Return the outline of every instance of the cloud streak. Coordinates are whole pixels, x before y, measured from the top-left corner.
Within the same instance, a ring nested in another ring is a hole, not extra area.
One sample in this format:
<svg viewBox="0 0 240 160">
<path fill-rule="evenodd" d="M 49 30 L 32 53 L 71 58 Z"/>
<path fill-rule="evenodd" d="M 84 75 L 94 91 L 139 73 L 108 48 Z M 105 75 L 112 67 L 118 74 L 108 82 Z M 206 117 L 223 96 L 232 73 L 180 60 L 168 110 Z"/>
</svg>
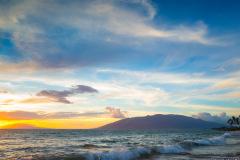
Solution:
<svg viewBox="0 0 240 160">
<path fill-rule="evenodd" d="M 0 94 L 6 94 L 10 92 L 4 90 L 0 90 Z"/>
<path fill-rule="evenodd" d="M 81 113 L 77 112 L 56 112 L 48 113 L 41 111 L 37 112 L 33 112 L 18 110 L 14 111 L 9 111 L 11 112 L 4 111 L 0 111 L 0 114 L 1 120 L 13 121 L 14 120 L 29 120 L 46 119 L 65 119 L 77 117 L 94 117 L 102 115 L 104 115 L 104 112 L 85 112 Z"/>
<path fill-rule="evenodd" d="M 0 129 L 51 129 L 49 128 L 38 127 L 32 124 L 18 123 L 14 123 L 16 124 L 12 124 L 1 126 L 0 125 Z"/>
<path fill-rule="evenodd" d="M 53 101 L 67 104 L 71 104 L 73 102 L 71 102 L 65 98 L 72 96 L 73 95 L 79 94 L 92 93 L 98 93 L 98 90 L 95 89 L 89 86 L 82 85 L 78 85 L 73 88 L 69 90 L 60 91 L 52 90 L 43 90 L 37 93 L 36 96 L 43 96 L 47 97 L 51 99 L 53 99 Z"/>
<path fill-rule="evenodd" d="M 194 75 L 183 73 L 176 73 L 158 72 L 154 72 L 138 71 L 122 70 L 104 69 L 100 69 L 96 71 L 100 73 L 114 73 L 122 76 L 116 77 L 118 78 L 122 78 L 122 80 L 127 79 L 133 81 L 138 81 L 138 83 L 148 83 L 167 84 L 186 84 L 184 85 L 190 84 L 188 85 L 197 84 L 209 84 L 214 83 L 220 80 L 221 79 L 215 78 L 204 78 Z"/>
</svg>

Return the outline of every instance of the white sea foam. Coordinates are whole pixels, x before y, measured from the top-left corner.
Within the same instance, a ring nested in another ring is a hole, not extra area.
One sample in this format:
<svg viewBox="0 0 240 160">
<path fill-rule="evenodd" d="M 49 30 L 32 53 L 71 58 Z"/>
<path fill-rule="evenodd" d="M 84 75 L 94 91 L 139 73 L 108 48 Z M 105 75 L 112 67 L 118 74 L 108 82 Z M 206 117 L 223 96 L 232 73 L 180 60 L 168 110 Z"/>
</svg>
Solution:
<svg viewBox="0 0 240 160">
<path fill-rule="evenodd" d="M 113 150 L 109 152 L 90 152 L 86 154 L 79 154 L 84 157 L 88 160 L 93 160 L 97 159 L 102 160 L 116 160 L 114 159 L 123 160 L 129 160 L 141 157 L 141 155 L 151 155 L 151 150 L 143 147 L 139 147 L 131 150 L 124 149 L 126 150 Z M 156 148 L 157 152 L 160 153 L 164 154 L 165 153 L 183 153 L 187 151 L 180 146 L 178 145 L 167 145 L 165 146 L 160 146 Z"/>
<path fill-rule="evenodd" d="M 214 144 L 225 143 L 226 139 L 226 138 L 231 137 L 231 134 L 230 133 L 226 133 L 223 135 L 218 137 L 214 137 L 209 140 L 209 142 Z"/>
<path fill-rule="evenodd" d="M 188 141 L 190 142 L 204 145 L 208 145 L 212 144 L 208 141 L 202 140 L 198 140 L 194 141 Z"/>
<path fill-rule="evenodd" d="M 160 153 L 183 153 L 187 151 L 180 146 L 178 145 L 165 145 L 167 146 L 163 146 L 157 147 L 157 152 Z"/>
<path fill-rule="evenodd" d="M 232 136 L 231 133 L 225 133 L 224 136 L 225 137 L 227 138 Z"/>
<path fill-rule="evenodd" d="M 107 152 L 90 152 L 86 154 L 82 154 L 82 156 L 86 157 L 87 160 L 93 160 L 97 159 L 102 160 L 112 160 L 116 159 L 121 160 L 129 160 L 141 157 L 141 155 L 145 154 L 147 155 L 151 155 L 151 149 L 148 149 L 143 147 L 139 147 L 137 148 L 129 150 L 127 149 L 118 150 L 114 150 Z M 179 145 L 165 145 L 156 147 L 156 151 L 159 153 L 164 154 L 170 154 L 183 153 L 187 152 L 186 150 Z M 203 145 L 207 145 L 223 143 L 225 142 L 227 137 L 231 137 L 231 135 L 230 133 L 226 133 L 221 136 L 211 138 L 208 140 L 203 140 L 187 141 L 190 142 L 195 143 Z"/>
<path fill-rule="evenodd" d="M 226 133 L 221 136 L 211 138 L 208 140 L 202 140 L 188 141 L 189 142 L 190 142 L 203 145 L 207 145 L 216 144 L 225 143 L 226 139 L 226 138 L 231 137 L 231 134 L 230 133 Z"/>
<path fill-rule="evenodd" d="M 113 150 L 109 152 L 91 152 L 86 155 L 81 155 L 85 157 L 86 157 L 87 160 L 93 160 L 97 159 L 106 160 L 112 160 L 116 159 L 121 160 L 130 160 L 132 159 L 141 157 L 142 154 L 145 154 L 150 155 L 151 153 L 151 151 L 150 150 L 143 147 L 139 147 L 132 150 Z"/>
<path fill-rule="evenodd" d="M 209 142 L 213 144 L 225 143 L 226 140 L 224 136 L 218 136 L 220 137 L 216 137 L 210 138 Z"/>
</svg>

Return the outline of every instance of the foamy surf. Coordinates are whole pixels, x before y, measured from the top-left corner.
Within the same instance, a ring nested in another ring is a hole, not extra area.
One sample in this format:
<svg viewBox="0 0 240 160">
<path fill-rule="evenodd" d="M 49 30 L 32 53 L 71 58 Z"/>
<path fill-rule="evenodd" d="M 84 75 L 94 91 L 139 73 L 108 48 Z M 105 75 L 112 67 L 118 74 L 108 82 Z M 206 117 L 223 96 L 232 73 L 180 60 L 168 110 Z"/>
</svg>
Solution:
<svg viewBox="0 0 240 160">
<path fill-rule="evenodd" d="M 157 147 L 157 152 L 160 153 L 183 153 L 187 151 L 180 146 L 178 145 L 166 145 L 168 146 L 163 146 Z"/>
<path fill-rule="evenodd" d="M 208 140 L 202 140 L 188 141 L 186 142 L 189 142 L 202 145 L 206 145 L 219 144 L 224 143 L 226 142 L 226 138 L 231 137 L 231 134 L 230 133 L 226 133 L 221 136 L 211 138 Z"/>
<path fill-rule="evenodd" d="M 137 158 L 149 156 L 151 153 L 151 151 L 150 150 L 143 147 L 140 147 L 130 150 L 127 149 L 113 150 L 109 152 L 91 152 L 83 154 L 78 154 L 86 158 L 86 160 L 117 160 L 129 160 Z"/>
<path fill-rule="evenodd" d="M 166 145 L 164 146 L 159 146 L 150 148 L 140 147 L 133 149 L 128 150 L 128 149 L 117 150 L 113 150 L 109 152 L 91 152 L 83 154 L 78 154 L 86 158 L 86 160 L 130 160 L 138 158 L 148 157 L 152 155 L 157 153 L 162 154 L 171 154 L 184 153 L 187 151 L 178 145 Z"/>
</svg>

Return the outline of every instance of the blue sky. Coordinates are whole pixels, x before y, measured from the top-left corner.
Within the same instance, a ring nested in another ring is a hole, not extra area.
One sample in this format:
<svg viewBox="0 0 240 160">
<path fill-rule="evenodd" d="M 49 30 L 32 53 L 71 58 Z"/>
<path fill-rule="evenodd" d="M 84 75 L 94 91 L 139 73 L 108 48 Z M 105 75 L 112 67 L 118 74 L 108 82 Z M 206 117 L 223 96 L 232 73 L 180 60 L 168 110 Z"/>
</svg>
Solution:
<svg viewBox="0 0 240 160">
<path fill-rule="evenodd" d="M 119 1 L 109 0 L 79 1 L 75 0 L 71 1 L 54 0 L 50 1 L 33 1 L 29 0 L 15 1 L 0 1 L 0 95 L 0 111 L 7 112 L 25 111 L 39 114 L 43 112 L 48 114 L 83 113 L 69 118 L 81 117 L 89 120 L 93 118 L 92 114 L 88 117 L 86 113 L 96 113 L 94 118 L 126 118 L 125 112 L 130 117 L 161 113 L 166 114 L 181 114 L 189 116 L 204 112 L 214 115 L 225 112 L 229 115 L 238 115 L 240 110 L 240 47 L 239 43 L 240 29 L 240 2 L 236 0 L 204 0 L 200 1 L 184 0 L 157 1 L 145 0 Z M 75 92 L 77 85 L 82 85 L 96 90 L 98 92 L 86 92 L 82 90 Z M 41 91 L 48 94 L 40 95 Z M 67 104 L 62 102 L 72 102 Z"/>
</svg>

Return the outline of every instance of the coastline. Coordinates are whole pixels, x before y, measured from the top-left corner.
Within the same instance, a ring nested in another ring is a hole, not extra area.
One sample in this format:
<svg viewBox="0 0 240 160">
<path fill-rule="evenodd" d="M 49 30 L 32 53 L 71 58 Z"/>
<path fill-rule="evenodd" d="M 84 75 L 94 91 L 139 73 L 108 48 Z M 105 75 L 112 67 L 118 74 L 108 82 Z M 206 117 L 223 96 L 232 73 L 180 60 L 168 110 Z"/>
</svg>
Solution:
<svg viewBox="0 0 240 160">
<path fill-rule="evenodd" d="M 212 130 L 225 131 L 240 131 L 240 127 L 232 128 L 234 127 L 231 128 L 225 127 L 222 127 L 218 128 L 212 128 Z"/>
</svg>

